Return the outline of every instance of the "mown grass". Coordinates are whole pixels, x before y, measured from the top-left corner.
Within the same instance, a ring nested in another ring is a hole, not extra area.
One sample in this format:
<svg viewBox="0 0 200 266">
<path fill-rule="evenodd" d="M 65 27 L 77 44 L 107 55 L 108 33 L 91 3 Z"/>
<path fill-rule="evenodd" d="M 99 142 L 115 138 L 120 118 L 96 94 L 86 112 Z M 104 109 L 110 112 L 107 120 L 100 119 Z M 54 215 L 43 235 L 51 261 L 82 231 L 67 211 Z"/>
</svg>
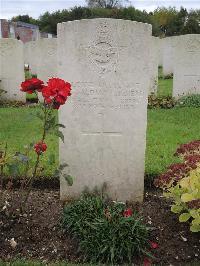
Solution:
<svg viewBox="0 0 200 266">
<path fill-rule="evenodd" d="M 155 175 L 161 173 L 170 164 L 177 160 L 173 155 L 176 149 L 177 145 L 196 139 L 200 139 L 200 108 L 183 107 L 182 108 L 164 109 L 154 109 L 148 110 L 147 140 L 146 153 L 146 161 L 145 165 L 147 174 L 151 174 Z M 24 145 L 40 140 L 42 127 L 42 123 L 35 115 L 39 107 L 31 108 L 20 107 L 22 108 L 0 108 L 0 143 L 8 142 L 8 148 L 9 152 L 19 151 L 23 152 Z M 45 155 L 42 159 L 45 166 L 44 174 L 47 176 L 51 176 L 58 164 L 58 138 L 53 135 L 49 135 L 46 141 L 48 145 L 48 149 Z M 48 160 L 49 154 L 55 153 L 56 160 L 55 164 L 50 165 Z M 35 160 L 35 154 L 33 151 L 31 157 Z"/>
<path fill-rule="evenodd" d="M 13 154 L 17 151 L 23 153 L 24 149 L 24 146 L 31 143 L 35 143 L 41 139 L 42 129 L 42 121 L 36 117 L 36 113 L 39 109 L 38 107 L 32 108 L 34 107 L 23 107 L 19 108 L 7 107 L 5 108 L 0 108 L 0 141 L 4 146 L 6 142 L 8 146 L 8 152 Z M 42 159 L 43 164 L 44 162 L 45 168 L 44 175 L 52 175 L 56 166 L 58 163 L 58 138 L 53 135 L 48 135 L 46 141 L 48 144 L 48 149 L 45 155 Z M 56 160 L 54 165 L 49 165 L 49 154 L 55 153 Z M 34 151 L 29 156 L 34 160 L 36 159 L 36 155 Z"/>
<path fill-rule="evenodd" d="M 38 97 L 36 93 L 30 94 L 26 93 L 26 99 L 27 101 L 31 101 L 35 100 L 36 103 L 38 99 Z"/>
<path fill-rule="evenodd" d="M 173 79 L 160 79 L 158 83 L 158 96 L 172 96 L 173 83 Z"/>
<path fill-rule="evenodd" d="M 151 175 L 155 175 L 159 174 L 166 169 L 167 166 L 178 160 L 173 155 L 178 145 L 196 139 L 200 139 L 200 108 L 190 107 L 181 107 L 183 108 L 163 109 L 154 109 L 148 110 L 147 139 L 146 151 L 145 170 L 146 174 Z M 29 107 L 14 108 L 10 107 L 8 108 L 0 108 L 0 143 L 8 143 L 8 150 L 11 154 L 17 151 L 23 152 L 23 147 L 32 142 L 34 143 L 41 138 L 42 123 L 35 115 L 38 110 L 38 107 L 33 108 Z M 47 137 L 48 150 L 42 160 L 45 166 L 44 175 L 47 176 L 52 176 L 58 164 L 58 137 L 51 135 Z M 172 90 L 172 85 L 173 79 L 162 79 L 162 70 L 160 67 L 159 72 L 160 76 L 158 90 L 158 95 L 170 95 Z M 53 165 L 49 165 L 49 155 L 54 153 L 56 159 Z M 32 152 L 31 157 L 34 161 L 36 156 L 34 152 Z"/>
<path fill-rule="evenodd" d="M 148 110 L 147 138 L 146 153 L 146 157 L 145 170 L 147 174 L 153 174 L 155 175 L 160 173 L 170 164 L 178 160 L 173 155 L 176 150 L 177 146 L 182 143 L 186 143 L 191 140 L 200 139 L 200 108 L 188 107 L 182 107 L 184 108 L 160 109 L 154 109 Z"/>
<path fill-rule="evenodd" d="M 160 96 L 172 96 L 173 86 L 173 78 L 167 79 L 164 78 L 162 67 L 159 67 L 158 72 L 158 78 L 159 76 L 158 85 L 158 90 L 157 95 Z"/>
</svg>

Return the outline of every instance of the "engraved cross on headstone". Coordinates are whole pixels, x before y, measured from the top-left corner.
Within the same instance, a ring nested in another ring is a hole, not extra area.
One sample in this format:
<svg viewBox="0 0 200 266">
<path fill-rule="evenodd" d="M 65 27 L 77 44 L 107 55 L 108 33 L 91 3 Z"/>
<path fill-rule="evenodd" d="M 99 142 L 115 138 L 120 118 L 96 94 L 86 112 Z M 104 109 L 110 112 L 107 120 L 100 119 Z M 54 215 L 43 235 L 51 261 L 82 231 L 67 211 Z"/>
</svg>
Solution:
<svg viewBox="0 0 200 266">
<path fill-rule="evenodd" d="M 95 131 L 86 130 L 82 131 L 82 135 L 86 135 L 101 136 L 101 137 L 105 136 L 118 137 L 122 136 L 122 132 L 110 131 L 105 130 L 104 124 L 105 114 L 106 113 L 100 112 L 102 113 L 98 113 L 100 122 L 100 129 Z"/>
</svg>

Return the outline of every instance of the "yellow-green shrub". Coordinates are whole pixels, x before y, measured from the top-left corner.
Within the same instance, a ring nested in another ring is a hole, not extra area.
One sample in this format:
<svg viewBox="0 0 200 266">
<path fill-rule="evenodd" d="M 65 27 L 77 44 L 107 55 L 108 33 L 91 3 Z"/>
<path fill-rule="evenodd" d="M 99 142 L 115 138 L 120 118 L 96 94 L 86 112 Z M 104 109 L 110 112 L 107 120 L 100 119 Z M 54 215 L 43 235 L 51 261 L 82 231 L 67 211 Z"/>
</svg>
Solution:
<svg viewBox="0 0 200 266">
<path fill-rule="evenodd" d="M 200 230 L 200 164 L 197 165 L 199 166 L 195 169 L 190 171 L 188 176 L 181 179 L 174 185 L 170 186 L 172 187 L 168 187 L 164 195 L 173 199 L 174 203 L 171 208 L 171 211 L 175 213 L 179 213 L 180 214 L 179 219 L 180 222 L 185 222 L 189 220 L 191 221 L 190 228 L 191 232 L 199 232 Z"/>
</svg>

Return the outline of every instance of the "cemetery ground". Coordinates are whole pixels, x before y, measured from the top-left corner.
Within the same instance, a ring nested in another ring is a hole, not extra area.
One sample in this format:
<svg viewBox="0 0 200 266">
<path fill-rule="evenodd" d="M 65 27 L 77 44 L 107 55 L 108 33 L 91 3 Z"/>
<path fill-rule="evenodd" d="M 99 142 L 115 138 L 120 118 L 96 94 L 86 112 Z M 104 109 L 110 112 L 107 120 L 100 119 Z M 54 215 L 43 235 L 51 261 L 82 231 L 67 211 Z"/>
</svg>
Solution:
<svg viewBox="0 0 200 266">
<path fill-rule="evenodd" d="M 140 204 L 135 204 L 131 207 L 136 210 L 144 217 L 144 222 L 151 228 L 150 235 L 151 240 L 158 243 L 158 247 L 154 252 L 154 257 L 153 262 L 157 265 L 199 265 L 200 250 L 199 233 L 191 233 L 187 223 L 179 223 L 177 215 L 173 214 L 170 210 L 170 202 L 163 197 L 161 192 L 152 185 L 152 180 L 166 169 L 169 165 L 177 160 L 173 155 L 178 145 L 182 143 L 186 143 L 192 140 L 200 139 L 200 109 L 193 107 L 176 107 L 169 109 L 148 109 L 147 137 L 145 175 L 145 193 L 144 202 Z M 78 243 L 77 239 L 73 239 L 68 233 L 63 231 L 61 224 L 62 210 L 63 206 L 59 199 L 59 180 L 54 178 L 54 171 L 58 163 L 58 140 L 54 135 L 47 137 L 48 149 L 45 155 L 42 159 L 44 163 L 44 169 L 43 176 L 34 184 L 34 188 L 30 195 L 26 208 L 25 215 L 18 218 L 14 217 L 10 220 L 0 215 L 0 259 L 3 260 L 0 265 L 4 265 L 6 261 L 14 261 L 20 259 L 16 265 L 23 265 L 23 262 L 30 261 L 27 265 L 40 265 L 48 262 L 54 265 L 57 261 L 59 265 L 83 263 L 84 256 L 78 249 Z M 23 152 L 22 148 L 27 144 L 25 136 L 32 142 L 38 141 L 40 130 L 42 126 L 39 119 L 31 114 L 39 111 L 38 107 L 29 105 L 20 107 L 8 107 L 0 108 L 0 142 L 7 142 L 9 154 L 16 151 Z M 159 84 L 159 94 L 167 96 L 171 94 L 171 89 L 172 79 L 160 79 Z M 17 188 L 11 195 L 15 203 L 21 197 L 20 192 Z M 13 237 L 17 243 L 16 249 L 12 248 L 9 241 Z M 134 261 L 137 265 L 143 265 L 143 259 L 139 258 Z M 52 153 L 55 153 L 55 161 L 50 158 Z M 18 187 L 18 182 L 16 178 L 15 186 Z M 31 156 L 34 160 L 34 151 Z"/>
</svg>

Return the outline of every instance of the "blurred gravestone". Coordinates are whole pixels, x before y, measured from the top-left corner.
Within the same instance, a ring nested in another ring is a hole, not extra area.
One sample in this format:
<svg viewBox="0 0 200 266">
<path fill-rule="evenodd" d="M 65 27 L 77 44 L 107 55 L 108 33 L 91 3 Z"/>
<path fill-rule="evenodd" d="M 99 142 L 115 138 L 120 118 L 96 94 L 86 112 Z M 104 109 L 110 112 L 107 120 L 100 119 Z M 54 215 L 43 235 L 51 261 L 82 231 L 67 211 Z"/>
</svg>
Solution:
<svg viewBox="0 0 200 266">
<path fill-rule="evenodd" d="M 31 41 L 24 44 L 24 63 L 29 65 L 30 72 L 33 74 L 37 74 L 37 66 L 38 56 L 37 45 L 37 41 Z"/>
<path fill-rule="evenodd" d="M 25 102 L 26 98 L 25 97 L 25 93 L 21 92 L 20 89 L 21 82 L 24 81 L 24 70 L 23 47 L 23 43 L 20 41 L 15 39 L 7 38 L 4 38 L 0 39 L 0 89 L 6 91 L 7 93 L 1 95 L 1 98 L 8 100 L 15 101 L 21 101 Z"/>
<path fill-rule="evenodd" d="M 200 94 L 200 34 L 191 34 L 187 35 L 179 36 L 178 43 L 174 53 L 175 54 L 174 73 L 173 92 L 173 96 L 177 98 L 181 96 L 193 94 Z"/>
<path fill-rule="evenodd" d="M 150 61 L 150 81 L 149 94 L 154 93 L 152 94 L 157 94 L 158 78 L 158 74 L 159 56 L 159 44 L 158 39 L 160 38 L 152 37 L 151 44 Z"/>
<path fill-rule="evenodd" d="M 37 67 L 37 77 L 45 82 L 50 78 L 52 77 L 56 77 L 57 75 L 57 38 L 44 38 L 37 41 L 38 51 L 37 58 L 38 56 Z"/>
<path fill-rule="evenodd" d="M 179 36 L 175 36 L 171 37 L 167 37 L 162 39 L 163 45 L 162 47 L 163 51 L 163 72 L 164 76 L 166 76 L 172 74 L 173 74 L 174 70 L 174 64 L 175 48 L 177 44 L 177 42 L 179 38 Z"/>
</svg>

